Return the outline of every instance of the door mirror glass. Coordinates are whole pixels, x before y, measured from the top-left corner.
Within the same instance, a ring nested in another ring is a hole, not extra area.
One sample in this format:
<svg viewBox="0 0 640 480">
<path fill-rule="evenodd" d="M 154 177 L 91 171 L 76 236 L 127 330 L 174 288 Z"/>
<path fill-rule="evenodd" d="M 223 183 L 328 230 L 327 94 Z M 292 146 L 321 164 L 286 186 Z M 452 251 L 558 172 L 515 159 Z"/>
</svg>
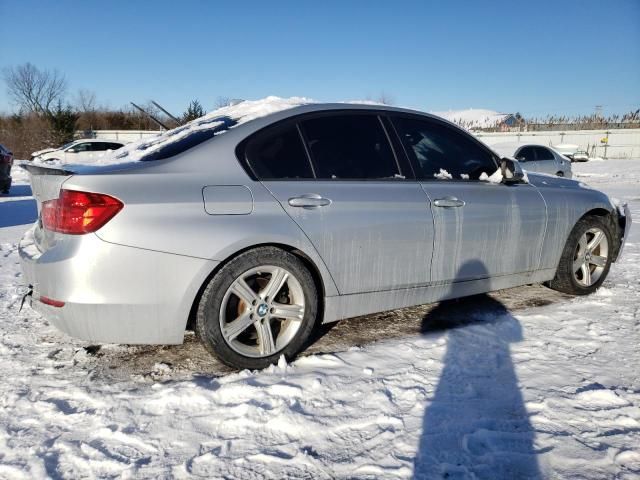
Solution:
<svg viewBox="0 0 640 480">
<path fill-rule="evenodd" d="M 525 176 L 521 166 L 518 161 L 510 158 L 503 158 L 501 161 L 501 171 L 503 178 L 503 182 L 507 184 L 520 183 L 524 181 Z"/>
</svg>

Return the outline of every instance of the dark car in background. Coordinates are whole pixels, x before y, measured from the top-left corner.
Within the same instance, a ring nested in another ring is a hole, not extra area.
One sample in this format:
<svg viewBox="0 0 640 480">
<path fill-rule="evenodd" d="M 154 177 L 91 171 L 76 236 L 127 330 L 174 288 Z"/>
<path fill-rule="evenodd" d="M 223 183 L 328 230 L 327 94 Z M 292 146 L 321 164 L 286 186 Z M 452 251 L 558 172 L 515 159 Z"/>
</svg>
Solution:
<svg viewBox="0 0 640 480">
<path fill-rule="evenodd" d="M 7 149 L 4 145 L 0 144 L 0 192 L 4 194 L 9 193 L 12 181 L 11 175 L 11 171 L 13 164 L 13 156 L 12 152 Z"/>
</svg>

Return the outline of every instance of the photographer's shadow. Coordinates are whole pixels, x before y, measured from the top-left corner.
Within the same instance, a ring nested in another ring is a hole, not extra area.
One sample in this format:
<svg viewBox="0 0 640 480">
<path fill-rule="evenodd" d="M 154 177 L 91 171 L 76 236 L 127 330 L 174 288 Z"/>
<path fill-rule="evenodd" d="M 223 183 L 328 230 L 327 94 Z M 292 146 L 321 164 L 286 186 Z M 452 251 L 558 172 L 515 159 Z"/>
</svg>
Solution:
<svg viewBox="0 0 640 480">
<path fill-rule="evenodd" d="M 425 412 L 422 432 L 415 461 L 414 478 L 419 479 L 526 479 L 541 478 L 534 446 L 534 432 L 529 420 L 510 354 L 510 343 L 522 340 L 521 326 L 502 303 L 483 293 L 456 301 L 442 302 L 425 316 L 422 323 L 422 333 L 446 331 L 448 338 L 441 376 L 433 397 Z M 488 272 L 481 261 L 466 262 L 460 271 Z"/>
</svg>

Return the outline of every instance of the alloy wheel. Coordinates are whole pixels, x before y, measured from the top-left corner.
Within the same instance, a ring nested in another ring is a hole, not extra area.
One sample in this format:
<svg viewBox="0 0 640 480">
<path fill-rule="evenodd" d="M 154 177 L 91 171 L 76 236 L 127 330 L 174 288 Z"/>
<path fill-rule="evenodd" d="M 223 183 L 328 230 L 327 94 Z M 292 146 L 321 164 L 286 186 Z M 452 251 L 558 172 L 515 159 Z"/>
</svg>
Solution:
<svg viewBox="0 0 640 480">
<path fill-rule="evenodd" d="M 247 270 L 232 282 L 223 298 L 220 314 L 220 327 L 226 343 L 236 352 L 249 357 L 258 358 L 271 356 L 284 348 L 292 341 L 302 324 L 305 311 L 305 300 L 303 290 L 299 281 L 292 273 L 281 267 L 270 265 L 264 265 Z"/>
<path fill-rule="evenodd" d="M 573 262 L 573 267 L 574 277 L 578 284 L 584 287 L 588 287 L 596 283 L 601 276 L 607 265 L 608 255 L 608 240 L 603 230 L 594 227 L 589 229 L 581 236 L 576 249 Z"/>
</svg>

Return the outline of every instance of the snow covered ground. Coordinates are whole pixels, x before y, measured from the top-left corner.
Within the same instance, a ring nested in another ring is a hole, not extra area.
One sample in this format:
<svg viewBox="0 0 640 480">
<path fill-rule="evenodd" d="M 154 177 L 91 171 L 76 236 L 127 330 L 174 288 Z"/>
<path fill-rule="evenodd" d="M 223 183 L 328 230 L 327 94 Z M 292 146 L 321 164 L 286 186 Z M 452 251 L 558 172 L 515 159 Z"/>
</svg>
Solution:
<svg viewBox="0 0 640 480">
<path fill-rule="evenodd" d="M 25 177 L 18 172 L 11 195 L 0 197 L 0 478 L 76 478 L 99 477 L 140 478 L 506 478 L 640 478 L 640 228 L 633 229 L 623 257 L 598 293 L 586 298 L 571 298 L 537 286 L 520 288 L 458 302 L 408 309 L 341 323 L 323 337 L 311 352 L 290 365 L 281 364 L 260 372 L 229 373 L 202 354 L 191 336 L 186 346 L 160 347 L 91 346 L 65 337 L 27 308 L 18 314 L 20 275 L 16 243 L 36 214 Z M 640 219 L 640 160 L 615 160 L 573 165 L 577 178 L 629 202 L 636 219 Z M 377 338 L 367 336 L 368 321 Z"/>
</svg>

